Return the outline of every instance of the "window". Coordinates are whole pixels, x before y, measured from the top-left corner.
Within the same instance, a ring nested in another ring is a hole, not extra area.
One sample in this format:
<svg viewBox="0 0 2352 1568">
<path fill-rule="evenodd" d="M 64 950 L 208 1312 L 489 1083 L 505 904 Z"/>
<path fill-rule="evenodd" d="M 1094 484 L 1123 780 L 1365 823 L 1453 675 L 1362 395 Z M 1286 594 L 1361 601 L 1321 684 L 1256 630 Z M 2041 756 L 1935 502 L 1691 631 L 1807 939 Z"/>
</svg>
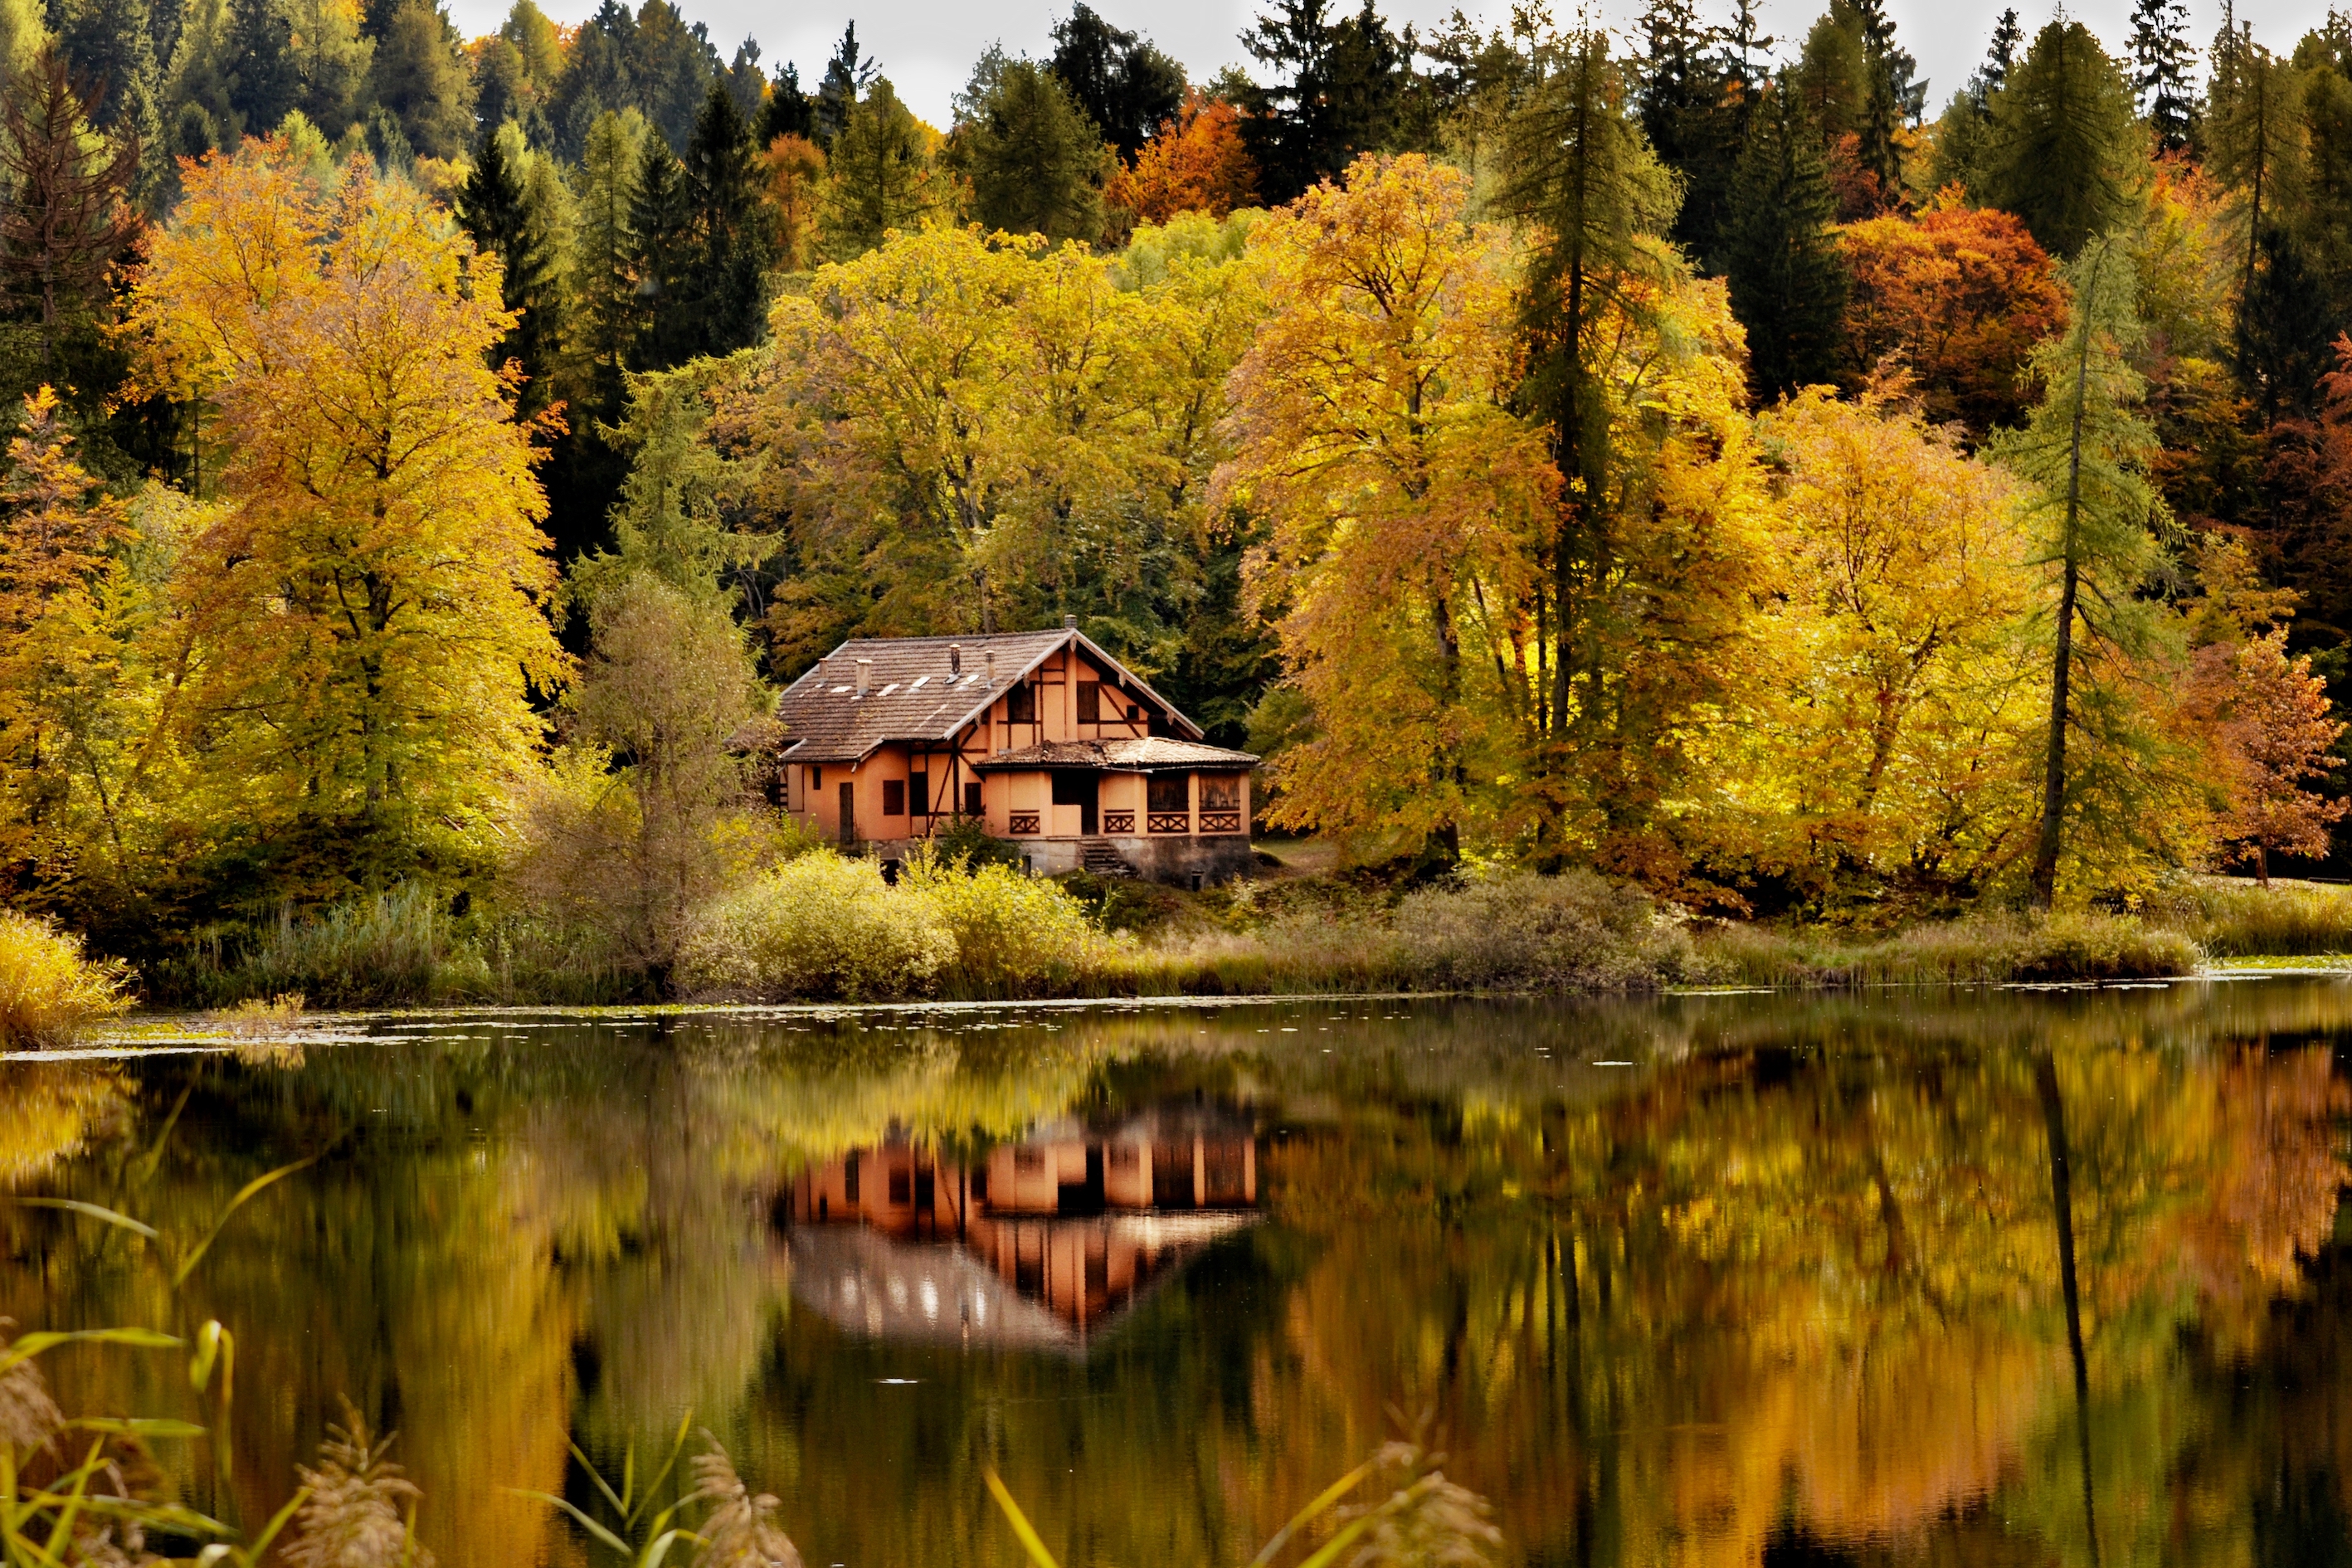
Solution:
<svg viewBox="0 0 2352 1568">
<path fill-rule="evenodd" d="M 1140 721 L 1141 718 L 1141 711 L 1139 706 L 1131 704 L 1126 708 L 1126 721 L 1131 726 Z"/>
<path fill-rule="evenodd" d="M 1202 774 L 1200 782 L 1200 807 L 1204 812 L 1234 812 L 1240 808 L 1240 779 L 1238 774 Z"/>
<path fill-rule="evenodd" d="M 811 766 L 806 770 L 807 784 L 812 790 L 823 788 L 823 772 L 821 766 Z"/>
<path fill-rule="evenodd" d="M 1190 806 L 1187 773 L 1155 773 L 1149 776 L 1147 809 L 1154 813 L 1174 813 L 1189 811 Z"/>
<path fill-rule="evenodd" d="M 845 1157 L 844 1167 L 844 1195 L 845 1204 L 856 1205 L 860 1202 L 860 1156 L 854 1151 Z"/>
<path fill-rule="evenodd" d="M 980 782 L 967 782 L 964 787 L 964 814 L 976 817 L 984 815 L 982 786 Z"/>
<path fill-rule="evenodd" d="M 1026 682 L 1022 682 L 1012 687 L 1006 693 L 1005 719 L 1007 723 L 1033 723 L 1037 721 L 1037 702 L 1035 687 Z"/>
<path fill-rule="evenodd" d="M 932 814 L 932 799 L 929 774 L 927 771 L 909 772 L 908 789 L 911 811 L 914 815 L 927 816 Z"/>
<path fill-rule="evenodd" d="M 901 780 L 885 780 L 882 785 L 882 812 L 885 816 L 901 816 L 906 815 L 906 782 Z"/>
<path fill-rule="evenodd" d="M 904 1207 L 911 1202 L 911 1172 L 902 1168 L 894 1168 L 887 1173 L 887 1201 L 892 1206 Z"/>
<path fill-rule="evenodd" d="M 1099 723 L 1101 720 L 1100 700 L 1100 682 L 1080 679 L 1076 689 L 1076 721 L 1081 723 Z"/>
<path fill-rule="evenodd" d="M 983 1166 L 972 1170 L 970 1174 L 969 1186 L 970 1196 L 973 1201 L 984 1203 L 989 1200 L 989 1171 Z"/>
</svg>

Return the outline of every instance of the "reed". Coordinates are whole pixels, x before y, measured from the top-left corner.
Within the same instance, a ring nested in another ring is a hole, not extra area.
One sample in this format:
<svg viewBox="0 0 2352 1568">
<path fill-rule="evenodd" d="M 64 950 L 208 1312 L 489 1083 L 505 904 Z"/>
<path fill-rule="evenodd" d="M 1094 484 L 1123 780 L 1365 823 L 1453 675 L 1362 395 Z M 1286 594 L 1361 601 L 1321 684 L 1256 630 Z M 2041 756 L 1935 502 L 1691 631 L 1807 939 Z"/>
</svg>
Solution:
<svg viewBox="0 0 2352 1568">
<path fill-rule="evenodd" d="M 2197 879 L 2151 900 L 2146 915 L 2151 921 L 2179 931 L 2216 957 L 2299 956 L 2352 953 L 2352 888 L 2275 879 L 2268 889 L 2250 882 L 2214 878 Z"/>
<path fill-rule="evenodd" d="M 1853 934 L 1822 927 L 1783 929 L 1741 924 L 1720 925 L 1701 933 L 1695 943 L 1697 972 L 1713 983 L 1800 989 L 1889 985 L 2074 982 L 2162 978 L 2197 973 L 2204 955 L 2193 937 L 2132 916 L 2069 911 L 2045 915 L 1994 911 L 1907 928 L 1892 934 L 1857 941 Z"/>
<path fill-rule="evenodd" d="M 88 957 L 79 937 L 62 931 L 37 917 L 0 910 L 0 1046 L 53 1047 L 68 1044 L 89 1027 L 126 1012 L 131 1005 L 130 967 L 119 962 Z"/>
</svg>

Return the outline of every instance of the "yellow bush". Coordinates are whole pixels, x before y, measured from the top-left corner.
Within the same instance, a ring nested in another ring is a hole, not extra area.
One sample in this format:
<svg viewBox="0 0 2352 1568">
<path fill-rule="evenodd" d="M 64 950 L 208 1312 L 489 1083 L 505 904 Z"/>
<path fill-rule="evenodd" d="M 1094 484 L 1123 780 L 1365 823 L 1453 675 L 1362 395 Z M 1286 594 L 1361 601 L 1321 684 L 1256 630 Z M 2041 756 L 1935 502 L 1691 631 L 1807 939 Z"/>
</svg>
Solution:
<svg viewBox="0 0 2352 1568">
<path fill-rule="evenodd" d="M 132 1005 L 127 991 L 130 968 L 118 961 L 86 958 L 79 937 L 59 931 L 44 920 L 0 910 L 0 1044 L 20 1047 L 54 1047 L 68 1044 L 87 1026 L 121 1015 Z"/>
<path fill-rule="evenodd" d="M 898 890 L 907 897 L 928 900 L 945 921 L 954 942 L 954 955 L 940 976 L 943 990 L 961 997 L 992 998 L 1034 994 L 1084 965 L 1097 938 L 1079 901 L 1055 881 L 1030 878 L 1001 862 L 972 865 L 967 858 L 942 858 L 924 846 L 909 859 Z"/>
<path fill-rule="evenodd" d="M 687 992 L 772 1000 L 800 998 L 865 1000 L 924 993 L 956 955 L 955 937 L 947 920 L 932 899 L 885 884 L 877 864 L 824 851 L 803 854 L 777 867 L 700 910 L 683 952 L 679 976 Z"/>
</svg>

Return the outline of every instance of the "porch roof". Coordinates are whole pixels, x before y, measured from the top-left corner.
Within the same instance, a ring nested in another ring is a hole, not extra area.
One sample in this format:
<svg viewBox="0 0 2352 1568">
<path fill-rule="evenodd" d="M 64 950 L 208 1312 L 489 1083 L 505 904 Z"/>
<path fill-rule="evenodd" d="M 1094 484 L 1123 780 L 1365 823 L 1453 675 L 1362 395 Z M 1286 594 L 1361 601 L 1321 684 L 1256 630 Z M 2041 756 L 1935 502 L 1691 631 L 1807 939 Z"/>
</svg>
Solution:
<svg viewBox="0 0 2352 1568">
<path fill-rule="evenodd" d="M 1255 754 L 1163 736 L 1105 741 L 1052 742 L 995 754 L 975 764 L 981 772 L 1075 768 L 1120 772 L 1150 772 L 1225 768 L 1242 770 L 1253 767 L 1261 760 Z"/>
</svg>

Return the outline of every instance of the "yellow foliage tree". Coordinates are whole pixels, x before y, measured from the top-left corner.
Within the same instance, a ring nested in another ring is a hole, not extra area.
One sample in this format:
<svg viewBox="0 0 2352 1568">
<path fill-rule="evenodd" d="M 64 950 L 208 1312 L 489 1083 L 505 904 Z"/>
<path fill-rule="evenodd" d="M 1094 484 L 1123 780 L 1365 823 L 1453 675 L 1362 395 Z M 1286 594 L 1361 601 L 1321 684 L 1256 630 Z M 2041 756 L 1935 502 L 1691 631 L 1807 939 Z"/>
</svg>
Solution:
<svg viewBox="0 0 2352 1568">
<path fill-rule="evenodd" d="M 457 850 L 509 777 L 530 764 L 540 735 L 525 683 L 554 684 L 567 669 L 541 605 L 555 583 L 533 463 L 551 422 L 517 423 L 515 373 L 488 369 L 486 354 L 515 321 L 499 304 L 497 259 L 477 255 L 437 203 L 356 158 L 331 186 L 316 183 L 273 141 L 185 166 L 185 201 L 134 283 L 130 313 L 151 384 L 217 402 L 229 452 L 218 514 L 187 546 L 178 585 L 204 654 L 195 689 L 214 762 L 255 833 L 297 858 L 310 837 L 346 844 L 329 864 L 366 873 L 404 868 L 420 853 Z M 324 891 L 316 873 L 296 870 L 288 890 Z M 393 858 L 349 852 L 352 837 Z"/>
<path fill-rule="evenodd" d="M 1259 223 L 1249 237 L 1273 309 L 1230 384 L 1237 451 L 1218 477 L 1220 498 L 1264 513 L 1273 536 L 1253 565 L 1260 602 L 1280 606 L 1279 633 L 1293 680 L 1314 704 L 1318 733 L 1276 763 L 1285 824 L 1341 834 L 1402 833 L 1457 853 L 1465 826 L 1490 824 L 1501 809 L 1487 787 L 1516 749 L 1529 679 L 1518 609 L 1528 590 L 1533 542 L 1559 484 L 1539 431 L 1506 406 L 1517 359 L 1510 303 L 1517 257 L 1501 229 L 1467 222 L 1468 181 L 1455 171 L 1413 155 L 1357 163 L 1342 188 L 1325 184 Z"/>
</svg>

